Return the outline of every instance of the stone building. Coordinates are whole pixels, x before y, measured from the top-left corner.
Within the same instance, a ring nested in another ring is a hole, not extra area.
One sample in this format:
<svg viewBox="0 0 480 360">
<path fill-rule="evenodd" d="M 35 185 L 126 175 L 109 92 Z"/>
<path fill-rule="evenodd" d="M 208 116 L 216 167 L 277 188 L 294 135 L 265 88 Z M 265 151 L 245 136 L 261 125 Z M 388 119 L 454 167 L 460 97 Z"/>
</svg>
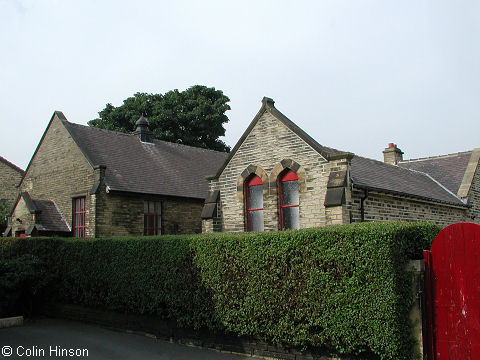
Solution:
<svg viewBox="0 0 480 360">
<path fill-rule="evenodd" d="M 4 209 L 0 211 L 0 216 L 4 216 L 3 211 L 6 209 L 10 210 L 17 198 L 19 193 L 18 186 L 24 174 L 23 170 L 15 165 L 4 158 L 0 156 L 0 209 Z M 3 232 L 4 228 L 1 228 L 1 221 L 0 223 L 0 233 Z"/>
<path fill-rule="evenodd" d="M 53 115 L 43 135 L 19 185 L 20 193 L 10 218 L 5 235 L 21 236 L 38 235 L 55 235 L 84 237 L 137 236 L 142 235 L 165 234 L 200 233 L 202 224 L 200 216 L 205 197 L 208 193 L 208 185 L 205 176 L 215 172 L 227 155 L 219 152 L 155 140 L 148 128 L 148 121 L 142 117 L 137 121 L 137 130 L 130 135 L 76 124 L 68 122 L 63 113 L 57 111 Z"/>
<path fill-rule="evenodd" d="M 384 162 L 369 159 L 321 145 L 275 108 L 273 99 L 264 98 L 260 110 L 215 175 L 209 177 L 210 194 L 205 202 L 202 214 L 204 232 L 225 231 L 267 231 L 292 228 L 303 228 L 366 221 L 428 221 L 444 225 L 461 221 L 480 222 L 480 173 L 479 165 L 480 149 L 458 154 L 413 160 L 403 160 L 402 151 L 392 143 L 384 151 Z"/>
</svg>

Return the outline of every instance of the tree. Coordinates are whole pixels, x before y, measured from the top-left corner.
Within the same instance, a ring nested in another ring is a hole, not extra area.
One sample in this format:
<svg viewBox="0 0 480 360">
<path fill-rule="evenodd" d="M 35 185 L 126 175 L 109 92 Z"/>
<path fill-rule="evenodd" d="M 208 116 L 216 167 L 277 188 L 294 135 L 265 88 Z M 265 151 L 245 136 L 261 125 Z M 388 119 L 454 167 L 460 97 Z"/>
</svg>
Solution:
<svg viewBox="0 0 480 360">
<path fill-rule="evenodd" d="M 135 130 L 135 123 L 142 114 L 147 118 L 155 138 L 157 139 L 220 151 L 229 152 L 231 148 L 218 138 L 225 135 L 223 124 L 229 120 L 225 113 L 230 107 L 227 103 L 231 100 L 220 90 L 200 85 L 195 85 L 183 91 L 173 90 L 163 94 L 137 93 L 123 101 L 123 105 L 116 107 L 109 103 L 99 113 L 99 118 L 89 121 L 87 125 L 114 131 L 129 133 Z"/>
</svg>

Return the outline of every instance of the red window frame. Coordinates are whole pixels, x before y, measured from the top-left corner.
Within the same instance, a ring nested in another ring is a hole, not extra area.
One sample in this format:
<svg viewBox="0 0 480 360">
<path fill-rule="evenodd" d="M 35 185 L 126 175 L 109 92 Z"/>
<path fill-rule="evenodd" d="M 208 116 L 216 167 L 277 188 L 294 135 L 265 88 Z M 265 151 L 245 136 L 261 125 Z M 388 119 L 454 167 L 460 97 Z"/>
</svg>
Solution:
<svg viewBox="0 0 480 360">
<path fill-rule="evenodd" d="M 73 199 L 73 236 L 77 238 L 85 238 L 85 227 L 86 229 L 85 222 L 86 213 L 85 204 L 85 197 L 81 197 Z"/>
<path fill-rule="evenodd" d="M 263 186 L 263 183 L 260 177 L 254 174 L 245 182 L 245 198 L 246 220 L 245 218 L 246 224 L 246 229 L 249 233 L 251 231 L 255 231 L 255 230 L 251 228 L 251 225 L 249 220 L 249 216 L 250 212 L 258 211 L 262 211 L 264 210 L 263 206 L 260 208 L 250 208 L 249 201 L 249 197 L 248 195 L 249 191 L 249 187 L 262 185 Z M 262 206 L 263 204 L 263 188 L 262 189 Z"/>
<path fill-rule="evenodd" d="M 298 183 L 298 175 L 293 171 L 289 169 L 287 169 L 287 170 L 280 174 L 279 179 L 278 177 L 278 182 L 279 192 L 278 190 L 279 197 L 280 219 L 280 229 L 284 231 L 284 224 L 283 217 L 284 219 L 283 209 L 293 207 L 299 207 L 299 203 L 295 204 L 285 205 L 283 204 L 282 193 L 282 184 L 289 181 L 297 181 Z"/>
<path fill-rule="evenodd" d="M 144 200 L 144 236 L 157 235 L 161 235 L 161 222 L 162 224 L 161 215 L 162 214 L 161 207 L 161 201 L 156 201 Z"/>
</svg>

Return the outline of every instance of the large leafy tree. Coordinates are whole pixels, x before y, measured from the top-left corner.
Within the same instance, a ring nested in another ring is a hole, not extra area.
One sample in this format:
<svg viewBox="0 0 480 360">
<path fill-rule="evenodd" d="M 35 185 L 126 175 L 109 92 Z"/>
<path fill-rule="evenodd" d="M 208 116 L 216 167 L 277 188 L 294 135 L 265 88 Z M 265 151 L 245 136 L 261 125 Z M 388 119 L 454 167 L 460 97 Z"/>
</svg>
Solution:
<svg viewBox="0 0 480 360">
<path fill-rule="evenodd" d="M 225 135 L 225 129 L 223 125 L 230 119 L 224 113 L 231 108 L 227 103 L 231 100 L 220 90 L 200 85 L 195 85 L 183 91 L 173 90 L 163 94 L 137 93 L 123 101 L 123 105 L 116 107 L 109 103 L 104 109 L 99 112 L 99 118 L 87 122 L 90 126 L 127 133 L 135 131 L 135 123 L 142 114 L 147 118 L 155 138 L 157 139 L 226 152 L 230 151 L 230 147 L 218 138 Z"/>
</svg>

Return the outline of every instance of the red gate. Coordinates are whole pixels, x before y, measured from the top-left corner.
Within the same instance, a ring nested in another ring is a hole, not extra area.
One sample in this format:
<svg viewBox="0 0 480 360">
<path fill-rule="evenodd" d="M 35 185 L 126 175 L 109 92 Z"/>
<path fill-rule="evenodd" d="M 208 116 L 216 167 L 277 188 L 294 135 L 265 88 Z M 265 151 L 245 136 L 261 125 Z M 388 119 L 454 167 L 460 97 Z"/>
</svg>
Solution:
<svg viewBox="0 0 480 360">
<path fill-rule="evenodd" d="M 472 223 L 458 223 L 449 226 L 442 230 L 435 238 L 430 251 L 425 250 L 424 255 L 426 267 L 425 278 L 426 293 L 427 355 L 429 360 L 470 360 L 480 359 L 480 226 Z"/>
</svg>

